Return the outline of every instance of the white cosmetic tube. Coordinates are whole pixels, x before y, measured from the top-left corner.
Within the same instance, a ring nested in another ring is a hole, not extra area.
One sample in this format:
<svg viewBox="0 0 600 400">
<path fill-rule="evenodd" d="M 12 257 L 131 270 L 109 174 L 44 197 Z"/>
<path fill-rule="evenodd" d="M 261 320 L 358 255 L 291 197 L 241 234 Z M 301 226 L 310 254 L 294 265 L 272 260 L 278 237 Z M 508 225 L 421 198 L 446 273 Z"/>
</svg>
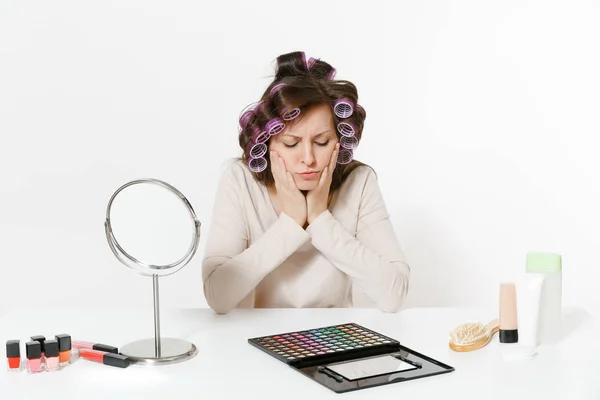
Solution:
<svg viewBox="0 0 600 400">
<path fill-rule="evenodd" d="M 528 273 L 517 283 L 517 312 L 519 331 L 519 337 L 518 341 L 519 345 L 535 350 L 539 343 L 538 332 L 539 328 L 540 308 L 540 303 L 542 290 L 545 278 L 544 274 L 532 273 Z"/>
</svg>

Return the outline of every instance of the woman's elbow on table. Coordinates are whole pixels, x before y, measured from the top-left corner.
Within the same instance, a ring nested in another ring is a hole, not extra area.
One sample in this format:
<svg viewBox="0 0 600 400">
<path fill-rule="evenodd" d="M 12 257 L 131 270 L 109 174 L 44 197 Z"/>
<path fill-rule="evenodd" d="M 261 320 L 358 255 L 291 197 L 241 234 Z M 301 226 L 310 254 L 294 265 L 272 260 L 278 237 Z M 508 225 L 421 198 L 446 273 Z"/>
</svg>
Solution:
<svg viewBox="0 0 600 400">
<path fill-rule="evenodd" d="M 205 260 L 203 267 L 203 290 L 205 298 L 209 307 L 218 314 L 225 314 L 232 310 L 236 305 L 231 300 L 228 295 L 228 287 L 229 283 L 221 277 L 221 279 L 216 275 L 217 270 L 216 266 L 212 265 Z M 227 286 L 223 286 L 223 282 L 225 282 Z"/>
<path fill-rule="evenodd" d="M 401 310 L 402 306 L 403 306 L 408 293 L 410 274 L 410 269 L 406 263 L 401 263 L 399 268 L 390 281 L 386 291 L 382 292 L 387 294 L 382 298 L 380 297 L 378 307 L 381 311 L 388 313 L 395 313 Z"/>
<path fill-rule="evenodd" d="M 227 299 L 222 296 L 219 296 L 216 292 L 211 286 L 210 278 L 205 281 L 203 287 L 205 297 L 208 305 L 215 313 L 220 314 L 226 314 L 232 310 L 235 307 L 227 303 Z"/>
</svg>

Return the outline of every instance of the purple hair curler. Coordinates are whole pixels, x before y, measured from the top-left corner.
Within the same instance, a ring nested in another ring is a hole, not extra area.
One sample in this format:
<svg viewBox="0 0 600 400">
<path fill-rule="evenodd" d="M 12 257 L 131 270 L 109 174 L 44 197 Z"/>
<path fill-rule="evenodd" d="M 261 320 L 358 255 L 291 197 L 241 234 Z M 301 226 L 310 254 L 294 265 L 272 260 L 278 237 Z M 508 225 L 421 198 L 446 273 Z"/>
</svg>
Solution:
<svg viewBox="0 0 600 400">
<path fill-rule="evenodd" d="M 354 106 L 351 100 L 350 100 L 346 98 L 341 98 L 343 99 L 338 99 L 334 104 L 334 112 L 337 117 L 342 118 L 347 118 L 351 116 L 353 112 Z"/>
<path fill-rule="evenodd" d="M 294 108 L 289 111 L 285 111 L 282 116 L 283 120 L 288 121 L 295 119 L 301 112 L 299 108 Z"/>
<path fill-rule="evenodd" d="M 358 139 L 354 136 L 349 137 L 345 136 L 343 136 L 340 140 L 340 146 L 344 148 L 345 149 L 351 150 L 355 149 L 358 145 Z"/>
<path fill-rule="evenodd" d="M 333 80 L 336 74 L 336 69 L 334 68 L 332 68 L 327 77 L 328 80 Z"/>
<path fill-rule="evenodd" d="M 252 110 L 246 110 L 242 115 L 239 120 L 240 126 L 243 129 L 245 129 L 248 124 L 250 120 L 254 115 L 254 111 Z"/>
<path fill-rule="evenodd" d="M 267 166 L 267 161 L 265 158 L 261 157 L 259 158 L 255 158 L 251 159 L 248 161 L 248 165 L 251 171 L 257 173 L 261 172 L 265 170 Z"/>
<path fill-rule="evenodd" d="M 356 129 L 353 123 L 344 121 L 339 123 L 338 122 L 337 128 L 339 133 L 343 136 L 347 137 L 351 137 L 355 135 L 356 131 Z"/>
<path fill-rule="evenodd" d="M 348 164 L 353 158 L 353 151 L 351 150 L 345 149 L 341 149 L 338 154 L 337 161 L 338 164 Z"/>
<path fill-rule="evenodd" d="M 254 108 L 254 113 L 257 114 L 263 111 L 264 104 L 263 101 L 260 101 Z"/>
<path fill-rule="evenodd" d="M 271 136 L 275 135 L 279 133 L 285 128 L 285 124 L 283 123 L 281 119 L 276 117 L 267 122 L 265 129 Z"/>
<path fill-rule="evenodd" d="M 316 58 L 310 57 L 307 62 L 307 69 L 310 70 L 316 62 L 318 60 L 314 59 Z"/>
<path fill-rule="evenodd" d="M 308 68 L 305 52 L 301 52 L 302 61 L 304 66 L 307 70 Z"/>
<path fill-rule="evenodd" d="M 262 131 L 261 133 L 260 129 L 256 128 L 253 133 L 251 137 L 252 143 L 255 144 L 265 143 L 270 137 L 270 136 L 267 131 Z"/>
<path fill-rule="evenodd" d="M 267 152 L 267 145 L 264 143 L 255 143 L 257 144 L 250 143 L 247 147 L 247 153 L 250 159 L 251 158 L 259 158 L 264 156 Z"/>
<path fill-rule="evenodd" d="M 276 85 L 270 90 L 269 95 L 271 97 L 278 91 L 285 86 L 289 85 L 286 83 L 280 83 Z"/>
</svg>

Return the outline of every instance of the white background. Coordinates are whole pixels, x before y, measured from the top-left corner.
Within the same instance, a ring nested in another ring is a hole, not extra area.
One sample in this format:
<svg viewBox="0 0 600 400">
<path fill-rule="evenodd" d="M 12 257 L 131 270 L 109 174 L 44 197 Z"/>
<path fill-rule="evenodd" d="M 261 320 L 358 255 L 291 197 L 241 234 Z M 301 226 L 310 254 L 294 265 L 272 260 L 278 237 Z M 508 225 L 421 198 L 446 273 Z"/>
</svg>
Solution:
<svg viewBox="0 0 600 400">
<path fill-rule="evenodd" d="M 107 246 L 103 225 L 108 198 L 120 185 L 133 179 L 151 177 L 169 182 L 187 195 L 203 225 L 200 249 L 190 264 L 176 274 L 160 280 L 162 306 L 205 307 L 201 277 L 201 265 L 221 163 L 239 155 L 237 127 L 240 110 L 257 100 L 268 84 L 276 55 L 300 49 L 331 63 L 338 71 L 337 77 L 355 82 L 368 116 L 357 158 L 375 167 L 395 228 L 413 272 L 407 306 L 495 306 L 500 282 L 514 280 L 523 273 L 526 251 L 548 251 L 563 254 L 565 302 L 599 313 L 600 186 L 598 148 L 600 96 L 600 57 L 598 51 L 600 7 L 596 1 L 545 2 L 415 1 L 396 2 L 342 1 L 102 1 L 80 0 L 30 1 L 3 0 L 0 4 L 0 260 L 1 274 L 0 311 L 19 307 L 49 309 L 74 304 L 85 308 L 151 306 L 151 279 L 134 274 L 117 261 Z"/>
</svg>

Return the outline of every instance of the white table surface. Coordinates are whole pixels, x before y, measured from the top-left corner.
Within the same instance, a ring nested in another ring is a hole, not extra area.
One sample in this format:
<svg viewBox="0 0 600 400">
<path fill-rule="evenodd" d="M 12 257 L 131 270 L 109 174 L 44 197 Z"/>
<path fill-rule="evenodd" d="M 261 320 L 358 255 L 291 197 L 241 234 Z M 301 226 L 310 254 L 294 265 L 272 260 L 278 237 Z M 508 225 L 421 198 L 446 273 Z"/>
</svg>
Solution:
<svg viewBox="0 0 600 400">
<path fill-rule="evenodd" d="M 125 369 L 110 367 L 80 359 L 60 372 L 32 374 L 6 371 L 6 356 L 2 350 L 4 371 L 0 372 L 0 399 L 109 399 L 116 398 L 139 399 L 217 399 L 216 395 L 232 395 L 237 399 L 331 399 L 341 397 L 347 399 L 545 399 L 600 399 L 599 331 L 596 322 L 585 310 L 577 308 L 565 309 L 564 321 L 565 335 L 559 344 L 539 346 L 536 359 L 528 361 L 504 361 L 501 352 L 504 345 L 498 342 L 498 335 L 486 348 L 470 353 L 455 353 L 448 348 L 448 332 L 455 326 L 465 321 L 478 320 L 485 322 L 495 317 L 490 311 L 447 308 L 414 308 L 390 315 L 374 309 L 282 309 L 236 310 L 226 315 L 217 315 L 210 310 L 161 310 L 161 326 L 163 336 L 183 338 L 193 341 L 199 349 L 197 357 L 183 363 L 153 367 L 133 365 Z M 247 343 L 247 338 L 338 324 L 354 322 L 398 340 L 405 346 L 452 366 L 457 370 L 451 373 L 340 394 L 332 392 Z M 151 308 L 142 310 L 128 310 L 68 309 L 49 312 L 30 311 L 8 311 L 0 317 L 0 338 L 4 348 L 6 340 L 20 339 L 24 358 L 24 343 L 30 336 L 41 334 L 49 338 L 58 333 L 70 333 L 73 339 L 103 343 L 119 347 L 131 341 L 153 336 L 153 314 Z"/>
</svg>

